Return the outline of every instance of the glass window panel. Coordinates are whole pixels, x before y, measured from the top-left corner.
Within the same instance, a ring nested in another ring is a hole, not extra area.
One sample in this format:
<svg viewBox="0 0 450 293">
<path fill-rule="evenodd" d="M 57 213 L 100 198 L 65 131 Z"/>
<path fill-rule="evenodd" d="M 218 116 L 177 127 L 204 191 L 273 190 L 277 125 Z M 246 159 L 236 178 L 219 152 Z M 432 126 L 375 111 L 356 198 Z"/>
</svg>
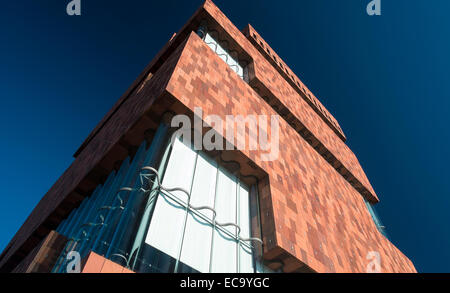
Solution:
<svg viewBox="0 0 450 293">
<path fill-rule="evenodd" d="M 237 186 L 236 177 L 230 174 L 225 170 L 220 167 L 218 171 L 217 182 L 217 186 L 215 203 L 215 207 L 217 214 L 216 220 L 221 223 L 236 223 L 236 200 Z M 232 226 L 223 227 L 234 235 L 236 228 Z"/>
<path fill-rule="evenodd" d="M 213 235 L 213 242 L 212 257 L 211 272 L 236 272 L 237 256 L 237 243 L 233 237 L 236 233 L 236 228 L 232 226 L 222 227 L 222 229 L 216 228 Z M 217 221 L 222 224 L 229 223 L 236 223 L 236 197 L 237 189 L 236 178 L 224 170 L 219 168 L 218 175 L 215 204 L 215 209 L 217 213 Z"/>
<path fill-rule="evenodd" d="M 182 251 L 180 261 L 201 272 L 208 272 L 209 270 L 212 231 L 211 225 L 213 218 L 213 212 L 207 209 L 197 210 L 203 217 L 190 212 L 188 216 L 184 236 Z M 216 185 L 217 169 L 216 163 L 204 155 L 199 155 L 197 161 L 194 178 L 190 203 L 193 207 L 201 207 L 203 206 L 214 207 L 214 201 Z"/>
<path fill-rule="evenodd" d="M 226 233 L 221 229 L 215 229 L 213 236 L 213 244 L 211 266 L 211 273 L 237 273 L 237 244 L 235 240 L 227 233 Z"/>
<path fill-rule="evenodd" d="M 172 257 L 178 258 L 181 240 L 185 219 L 186 209 L 167 196 L 161 193 L 158 198 L 145 242 L 150 245 Z M 169 188 L 177 187 L 190 191 L 196 158 L 196 153 L 188 146 L 177 139 L 174 141 L 172 151 L 164 176 L 162 183 L 164 187 Z M 170 192 L 183 202 L 187 202 L 187 195 L 180 191 Z"/>
<path fill-rule="evenodd" d="M 249 191 L 247 187 L 240 185 L 238 195 L 239 199 L 239 225 L 241 229 L 240 236 L 242 238 L 250 238 L 250 210 Z M 252 251 L 250 247 L 253 243 L 248 241 L 244 241 L 239 244 L 239 273 L 250 273 L 254 272 Z"/>
<path fill-rule="evenodd" d="M 237 58 L 231 56 L 228 51 L 219 44 L 210 34 L 211 33 L 207 33 L 205 37 L 205 42 L 222 60 L 229 65 L 231 69 L 237 73 L 242 79 L 243 77 L 243 67 L 238 63 Z"/>
<path fill-rule="evenodd" d="M 205 39 L 205 43 L 215 52 L 216 52 L 217 44 L 214 39 L 213 39 L 209 33 L 207 35 L 206 33 Z"/>
<path fill-rule="evenodd" d="M 254 258 L 255 250 L 251 246 L 257 243 L 246 241 L 237 242 L 237 228 L 233 226 L 214 225 L 214 213 L 210 210 L 193 208 L 186 211 L 188 195 L 181 191 L 171 191 L 170 194 L 159 195 L 153 208 L 148 211 L 150 220 L 146 220 L 137 236 L 135 230 L 131 230 L 133 225 L 128 225 L 131 233 L 126 234 L 125 241 L 131 244 L 135 237 L 140 239 L 131 251 L 136 251 L 131 268 L 140 272 L 172 272 L 176 269 L 180 272 L 218 272 L 231 273 L 235 272 L 252 273 L 259 264 Z M 213 159 L 201 152 L 197 152 L 177 139 L 170 148 L 166 149 L 164 157 L 168 155 L 168 160 L 163 159 L 160 169 L 163 175 L 162 185 L 167 188 L 182 188 L 191 194 L 189 202 L 192 207 L 212 207 L 216 212 L 216 221 L 222 224 L 232 223 L 239 225 L 241 238 L 260 237 L 258 203 L 255 186 L 252 186 L 252 191 L 235 176 L 223 168 Z M 115 227 L 109 232 L 114 233 L 118 221 L 123 216 L 120 209 L 114 209 L 118 206 L 116 190 L 120 187 L 134 186 L 142 166 L 147 164 L 148 160 L 144 160 L 144 146 L 140 150 L 131 163 L 126 159 L 116 177 L 112 172 L 104 186 L 99 186 L 92 196 L 84 201 L 79 208 L 72 212 L 68 220 L 59 229 L 75 237 L 81 223 L 90 222 L 95 223 L 104 221 L 98 217 L 101 213 L 108 225 L 101 227 Z M 110 233 L 103 233 L 99 226 L 88 233 L 90 239 L 98 241 L 107 249 L 114 246 L 110 244 Z M 124 255 L 128 255 L 130 247 L 124 245 Z M 93 246 L 86 242 L 82 248 Z M 60 260 L 54 270 L 59 268 Z"/>
</svg>

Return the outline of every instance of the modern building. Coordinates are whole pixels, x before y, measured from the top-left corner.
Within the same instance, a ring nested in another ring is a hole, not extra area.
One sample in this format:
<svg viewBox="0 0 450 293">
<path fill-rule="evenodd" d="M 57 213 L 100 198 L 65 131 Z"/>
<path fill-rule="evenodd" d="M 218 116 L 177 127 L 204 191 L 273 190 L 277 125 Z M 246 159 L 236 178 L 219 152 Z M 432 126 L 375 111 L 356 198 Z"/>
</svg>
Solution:
<svg viewBox="0 0 450 293">
<path fill-rule="evenodd" d="M 206 0 L 181 30 L 173 36 L 127 91 L 99 123 L 76 152 L 74 161 L 42 199 L 0 256 L 0 269 L 4 272 L 70 272 L 78 268 L 83 272 L 416 272 L 412 262 L 389 241 L 373 207 L 378 198 L 356 157 L 346 144 L 346 137 L 336 120 L 256 31 L 250 24 L 240 32 L 211 1 Z M 251 148 L 251 135 L 254 131 L 272 141 L 271 148 Z M 196 143 L 195 137 L 208 137 L 215 143 L 225 138 L 227 148 L 207 148 Z M 244 118 L 244 128 L 235 128 L 229 136 L 227 123 L 217 123 L 239 115 Z M 182 136 L 173 123 L 184 118 L 193 123 Z M 268 117 L 258 121 L 260 129 L 255 130 L 249 117 Z M 237 144 L 248 139 L 240 149 Z"/>
</svg>

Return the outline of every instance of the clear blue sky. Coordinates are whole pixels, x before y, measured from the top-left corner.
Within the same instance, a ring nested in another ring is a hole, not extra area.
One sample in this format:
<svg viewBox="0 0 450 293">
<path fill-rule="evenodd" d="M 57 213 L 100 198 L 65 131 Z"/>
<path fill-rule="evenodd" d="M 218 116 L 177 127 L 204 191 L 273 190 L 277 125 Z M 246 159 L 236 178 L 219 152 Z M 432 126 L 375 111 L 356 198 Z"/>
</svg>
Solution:
<svg viewBox="0 0 450 293">
<path fill-rule="evenodd" d="M 382 17 L 369 17 L 364 11 L 369 0 L 323 0 L 269 1 L 215 0 L 216 5 L 241 29 L 249 22 L 309 87 L 339 121 L 348 138 L 348 144 L 356 154 L 381 200 L 378 210 L 392 240 L 414 263 L 420 272 L 450 272 L 450 188 L 449 184 L 450 114 L 450 19 L 447 14 L 450 9 L 450 0 L 382 0 Z M 1 204 L 0 209 L 0 250 L 3 249 L 37 203 L 73 160 L 72 155 L 88 134 L 174 32 L 179 30 L 202 1 L 140 1 L 82 0 L 82 17 L 68 17 L 64 9 L 69 0 L 4 1 L 0 21 L 0 120 L 2 161 L 0 167 Z"/>
</svg>

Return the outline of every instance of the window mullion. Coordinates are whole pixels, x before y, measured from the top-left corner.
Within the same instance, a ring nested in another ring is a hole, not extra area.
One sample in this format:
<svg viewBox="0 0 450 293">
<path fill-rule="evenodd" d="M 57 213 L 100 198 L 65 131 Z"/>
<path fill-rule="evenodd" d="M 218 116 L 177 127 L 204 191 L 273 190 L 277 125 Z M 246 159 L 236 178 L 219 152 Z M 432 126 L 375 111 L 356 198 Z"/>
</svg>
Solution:
<svg viewBox="0 0 450 293">
<path fill-rule="evenodd" d="M 211 238 L 210 258 L 209 267 L 209 271 L 211 274 L 212 270 L 212 267 L 214 243 L 214 236 L 216 228 L 215 219 L 218 211 L 216 209 L 216 203 L 218 187 L 219 169 L 219 164 L 217 164 L 216 180 L 215 185 L 214 204 L 214 209 L 216 212 L 217 213 L 213 215 L 213 222 Z"/>
<path fill-rule="evenodd" d="M 183 226 L 182 234 L 180 243 L 178 256 L 176 260 L 174 271 L 175 272 L 177 272 L 181 256 L 183 243 L 184 241 L 184 237 L 186 229 L 187 221 L 189 213 L 190 208 L 189 208 L 191 196 L 192 195 L 193 185 L 197 167 L 198 158 L 199 154 L 197 150 L 196 155 L 194 167 L 192 178 L 190 186 L 189 194 L 186 206 L 186 212 L 184 221 Z"/>
</svg>

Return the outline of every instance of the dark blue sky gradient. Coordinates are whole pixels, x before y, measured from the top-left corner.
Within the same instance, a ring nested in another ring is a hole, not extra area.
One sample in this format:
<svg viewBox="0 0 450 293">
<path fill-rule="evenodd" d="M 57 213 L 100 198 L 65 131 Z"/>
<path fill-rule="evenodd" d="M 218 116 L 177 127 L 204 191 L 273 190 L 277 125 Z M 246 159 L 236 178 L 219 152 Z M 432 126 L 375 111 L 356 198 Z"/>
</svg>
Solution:
<svg viewBox="0 0 450 293">
<path fill-rule="evenodd" d="M 369 17 L 364 11 L 369 0 L 345 0 L 249 1 L 216 0 L 217 4 L 239 29 L 250 23 L 316 95 L 338 120 L 348 138 L 347 143 L 356 154 L 381 200 L 377 208 L 392 240 L 414 263 L 420 272 L 450 272 L 450 212 L 449 162 L 450 71 L 450 0 L 382 0 L 382 17 Z M 0 168 L 1 203 L 0 208 L 0 250 L 3 249 L 37 203 L 73 160 L 71 156 L 94 127 L 174 32 L 178 31 L 202 1 L 128 1 L 82 0 L 82 17 L 68 17 L 64 9 L 69 0 L 4 1 L 0 21 L 0 90 L 1 96 L 0 119 L 2 161 Z"/>
</svg>

